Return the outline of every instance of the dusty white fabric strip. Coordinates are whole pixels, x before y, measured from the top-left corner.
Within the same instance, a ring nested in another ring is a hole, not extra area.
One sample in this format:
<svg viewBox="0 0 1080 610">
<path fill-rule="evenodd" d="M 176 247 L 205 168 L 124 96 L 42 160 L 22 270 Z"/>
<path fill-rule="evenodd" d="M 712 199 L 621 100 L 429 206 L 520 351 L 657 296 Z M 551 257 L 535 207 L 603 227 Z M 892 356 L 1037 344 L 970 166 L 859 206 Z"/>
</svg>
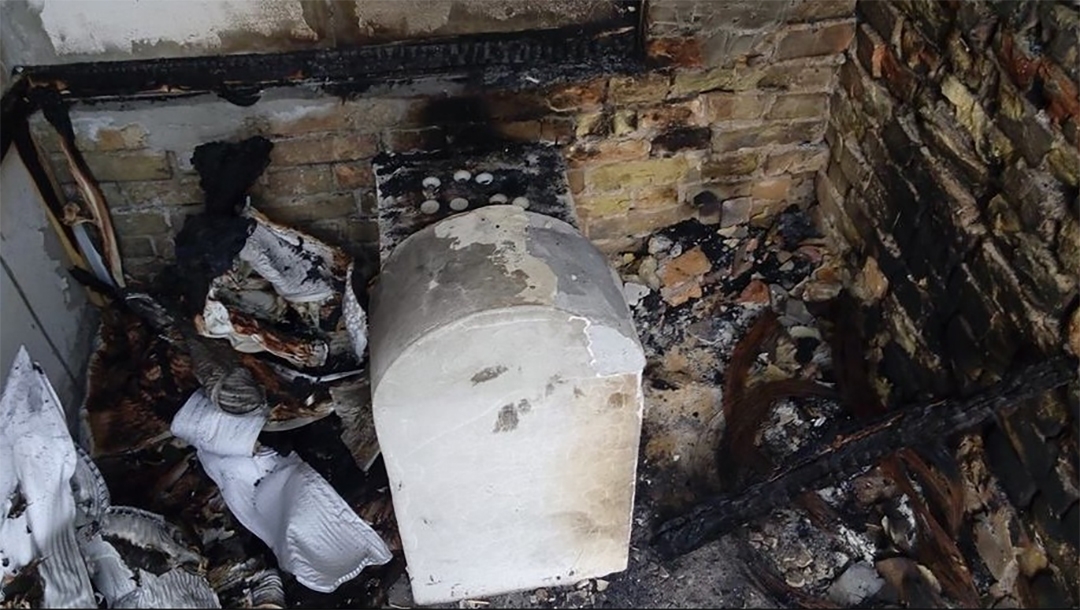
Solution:
<svg viewBox="0 0 1080 610">
<path fill-rule="evenodd" d="M 170 427 L 171 431 L 174 435 L 202 451 L 223 455 L 251 456 L 258 436 L 268 418 L 268 410 L 259 409 L 243 414 L 234 414 L 226 412 L 216 406 L 201 388 L 193 393 L 174 417 Z"/>
<path fill-rule="evenodd" d="M 23 346 L 16 356 L 0 400 L 0 455 L 4 460 L 0 467 L 0 500 L 3 510 L 0 514 L 0 552 L 8 561 L 3 568 L 4 575 L 24 565 L 27 555 L 42 559 L 38 572 L 44 581 L 44 606 L 49 607 L 97 607 L 90 581 L 75 536 L 75 503 L 70 483 L 76 469 L 76 452 L 65 422 L 62 407 L 44 373 L 33 364 Z M 14 502 L 21 496 L 26 508 L 16 520 L 7 518 Z"/>
<path fill-rule="evenodd" d="M 367 566 L 383 564 L 391 560 L 391 553 L 378 534 L 363 522 L 326 480 L 294 453 L 283 456 L 265 447 L 252 455 L 258 433 L 267 416 L 233 415 L 223 413 L 198 390 L 174 418 L 172 430 L 175 435 L 196 447 L 203 468 L 219 487 L 228 507 L 241 523 L 274 550 L 281 568 L 295 575 L 300 583 L 318 592 L 330 592 L 357 575 Z"/>
</svg>

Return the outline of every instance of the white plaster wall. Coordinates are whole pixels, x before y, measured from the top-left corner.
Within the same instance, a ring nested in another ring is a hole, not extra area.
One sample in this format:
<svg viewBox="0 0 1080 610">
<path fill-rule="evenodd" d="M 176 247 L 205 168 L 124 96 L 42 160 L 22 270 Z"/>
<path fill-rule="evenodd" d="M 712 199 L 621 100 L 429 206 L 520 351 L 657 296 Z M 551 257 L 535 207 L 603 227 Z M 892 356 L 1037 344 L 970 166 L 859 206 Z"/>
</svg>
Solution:
<svg viewBox="0 0 1080 610">
<path fill-rule="evenodd" d="M 100 60 L 117 60 L 233 53 L 257 53 L 354 45 L 372 41 L 558 26 L 610 16 L 612 9 L 609 0 L 99 0 L 0 0 L 0 58 L 8 67 Z"/>
<path fill-rule="evenodd" d="M 82 381 L 97 312 L 88 305 L 84 290 L 70 278 L 66 269 L 70 265 L 46 218 L 38 192 L 16 151 L 11 150 L 0 166 L 0 372 L 5 378 L 20 345 L 26 345 L 32 359 L 41 364 L 70 415 L 76 411 L 83 394 Z"/>
<path fill-rule="evenodd" d="M 296 0 L 265 0 L 257 2 L 248 0 L 95 0 L 91 2 L 76 0 L 32 0 L 29 5 L 41 8 L 41 22 L 58 55 L 79 55 L 131 50 L 134 44 L 151 46 L 163 42 L 212 47 L 230 32 L 241 31 L 266 36 L 282 31 L 291 32 L 299 38 L 314 37 L 314 32 L 305 24 L 301 3 Z"/>
</svg>

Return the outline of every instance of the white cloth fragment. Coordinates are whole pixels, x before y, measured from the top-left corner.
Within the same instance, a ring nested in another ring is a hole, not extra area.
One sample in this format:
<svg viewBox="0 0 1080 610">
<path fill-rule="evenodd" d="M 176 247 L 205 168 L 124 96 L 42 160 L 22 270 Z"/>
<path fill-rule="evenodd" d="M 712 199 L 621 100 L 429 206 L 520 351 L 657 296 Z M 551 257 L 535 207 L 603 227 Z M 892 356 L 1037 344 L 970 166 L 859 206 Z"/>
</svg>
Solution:
<svg viewBox="0 0 1080 610">
<path fill-rule="evenodd" d="M 295 454 L 283 456 L 269 449 L 262 449 L 252 455 L 256 438 L 265 418 L 245 420 L 243 416 L 229 416 L 214 407 L 202 392 L 198 390 L 174 418 L 171 428 L 175 435 L 196 447 L 203 468 L 219 487 L 230 510 L 244 526 L 272 548 L 281 568 L 295 575 L 300 583 L 318 592 L 330 592 L 357 575 L 367 566 L 383 564 L 391 559 L 390 551 L 376 532 L 359 518 L 323 477 Z"/>
<path fill-rule="evenodd" d="M 202 450 L 219 455 L 251 455 L 257 438 L 268 418 L 267 409 L 259 409 L 243 414 L 232 414 L 219 409 L 207 396 L 203 390 L 199 389 L 193 393 L 173 418 L 170 429 L 175 436 Z"/>
<path fill-rule="evenodd" d="M 28 548 L 34 558 L 40 558 L 39 573 L 44 582 L 44 605 L 48 607 L 96 607 L 93 591 L 75 536 L 76 509 L 71 487 L 71 478 L 75 472 L 77 456 L 59 401 L 45 374 L 31 362 L 25 347 L 20 347 L 8 376 L 0 402 L 0 457 L 4 458 L 0 468 L 0 499 L 4 509 L 0 517 L 0 554 L 8 561 L 3 562 L 3 576 L 7 576 L 25 565 Z M 25 502 L 25 509 L 20 517 L 9 517 L 19 495 Z"/>
<path fill-rule="evenodd" d="M 220 607 L 217 596 L 204 577 L 187 571 L 196 568 L 203 560 L 198 554 L 177 541 L 182 537 L 176 527 L 166 522 L 161 515 L 135 508 L 114 506 L 108 508 L 102 518 L 99 530 L 80 546 L 95 587 L 105 598 L 110 608 L 157 608 Z M 159 575 L 149 572 L 140 564 L 140 553 L 131 553 L 125 549 L 141 549 L 165 558 L 168 570 Z M 118 549 L 111 541 L 122 540 L 128 544 Z"/>
<path fill-rule="evenodd" d="M 204 578 L 178 567 L 159 576 L 141 569 L 139 571 L 140 586 L 124 598 L 119 599 L 111 608 L 135 608 L 139 609 L 160 608 L 220 608 L 220 603 L 216 594 Z"/>
<path fill-rule="evenodd" d="M 322 301 L 331 297 L 334 292 L 329 279 L 329 261 L 323 261 L 311 240 L 299 232 L 258 222 L 238 255 L 240 259 L 249 264 L 255 272 L 270 282 L 281 297 L 295 303 Z"/>
<path fill-rule="evenodd" d="M 367 317 L 355 294 L 353 286 L 353 264 L 350 263 L 346 277 L 343 300 L 343 312 L 346 328 L 352 341 L 354 351 L 358 362 L 363 362 L 367 345 Z"/>
</svg>

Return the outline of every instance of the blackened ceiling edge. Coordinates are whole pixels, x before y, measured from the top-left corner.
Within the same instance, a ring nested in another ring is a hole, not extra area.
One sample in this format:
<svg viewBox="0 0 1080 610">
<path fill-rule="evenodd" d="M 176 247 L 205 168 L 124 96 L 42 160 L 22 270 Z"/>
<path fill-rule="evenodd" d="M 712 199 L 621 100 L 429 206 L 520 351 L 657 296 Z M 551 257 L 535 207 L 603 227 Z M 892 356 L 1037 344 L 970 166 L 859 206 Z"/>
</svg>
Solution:
<svg viewBox="0 0 1080 610">
<path fill-rule="evenodd" d="M 242 106 L 256 102 L 262 90 L 273 87 L 304 86 L 317 88 L 336 96 L 356 96 L 376 85 L 404 84 L 432 77 L 465 82 L 487 90 L 516 90 L 576 80 L 599 74 L 632 73 L 644 70 L 644 0 L 618 2 L 617 16 L 608 20 L 547 29 L 467 35 L 322 50 L 76 63 L 15 67 L 13 76 L 27 80 L 29 90 L 48 88 L 59 92 L 64 102 L 85 102 L 165 99 L 213 93 Z M 7 125 L 8 103 L 3 108 Z M 24 104 L 10 104 L 14 109 Z"/>
</svg>

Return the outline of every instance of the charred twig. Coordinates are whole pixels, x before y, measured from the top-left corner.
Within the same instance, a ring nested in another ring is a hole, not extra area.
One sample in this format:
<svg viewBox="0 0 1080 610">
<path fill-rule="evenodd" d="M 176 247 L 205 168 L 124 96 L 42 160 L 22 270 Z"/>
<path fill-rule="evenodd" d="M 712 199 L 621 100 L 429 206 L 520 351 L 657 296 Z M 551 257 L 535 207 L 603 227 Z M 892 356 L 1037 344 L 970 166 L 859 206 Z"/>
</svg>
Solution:
<svg viewBox="0 0 1080 610">
<path fill-rule="evenodd" d="M 661 524 L 653 541 L 660 553 L 669 558 L 690 552 L 749 519 L 790 503 L 801 492 L 834 484 L 857 475 L 899 449 L 918 446 L 977 427 L 1000 411 L 1004 411 L 1023 400 L 1065 384 L 1076 378 L 1075 362 L 1065 357 L 1059 357 L 1021 370 L 998 383 L 968 398 L 936 401 L 899 409 L 839 436 L 826 446 L 819 448 L 768 479 L 752 485 L 738 493 L 718 496 L 703 502 L 686 514 Z"/>
</svg>

